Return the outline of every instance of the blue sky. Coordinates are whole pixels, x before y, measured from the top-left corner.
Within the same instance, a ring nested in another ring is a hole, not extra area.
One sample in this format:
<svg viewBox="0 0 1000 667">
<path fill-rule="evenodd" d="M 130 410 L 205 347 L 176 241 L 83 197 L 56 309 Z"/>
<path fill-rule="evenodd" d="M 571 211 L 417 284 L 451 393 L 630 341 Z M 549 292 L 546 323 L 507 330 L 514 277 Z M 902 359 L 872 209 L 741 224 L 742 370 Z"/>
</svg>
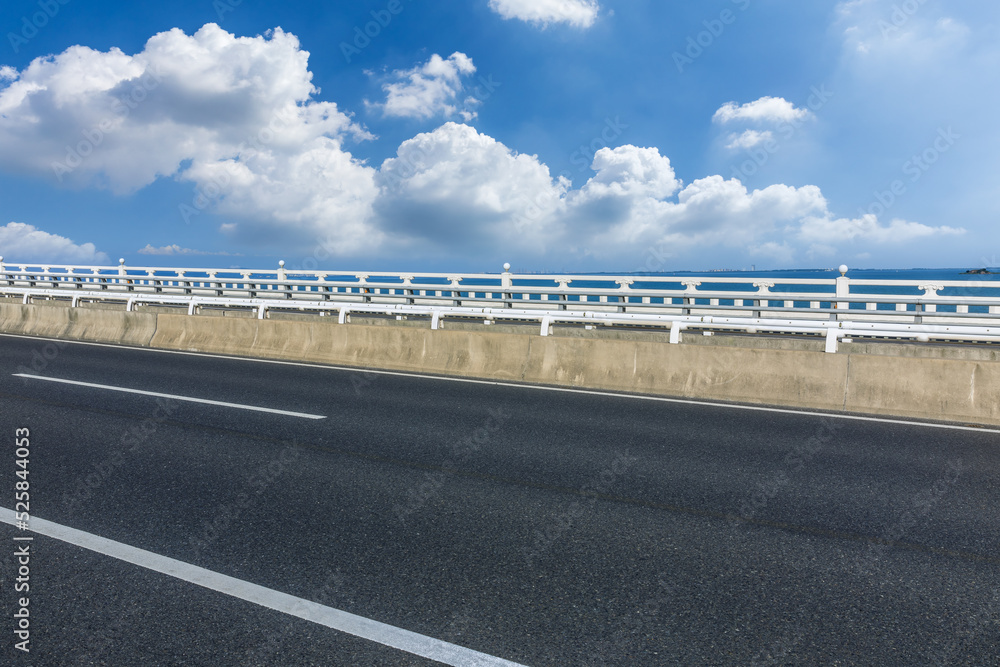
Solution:
<svg viewBox="0 0 1000 667">
<path fill-rule="evenodd" d="M 512 0 L 330 2 L 203 0 L 151 5 L 70 0 L 13 1 L 0 8 L 0 251 L 7 262 L 102 263 L 124 257 L 129 265 L 272 267 L 280 258 L 293 268 L 494 271 L 507 260 L 518 270 L 607 271 L 819 267 L 970 267 L 1000 264 L 996 71 L 1000 71 L 1000 4 L 977 0 L 710 1 Z"/>
</svg>

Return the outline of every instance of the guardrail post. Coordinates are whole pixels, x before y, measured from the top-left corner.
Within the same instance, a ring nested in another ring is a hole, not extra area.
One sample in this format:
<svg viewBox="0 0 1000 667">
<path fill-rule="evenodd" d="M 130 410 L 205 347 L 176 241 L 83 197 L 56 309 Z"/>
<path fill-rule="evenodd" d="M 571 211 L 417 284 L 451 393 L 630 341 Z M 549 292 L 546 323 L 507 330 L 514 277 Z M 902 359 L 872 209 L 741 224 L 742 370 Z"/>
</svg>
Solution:
<svg viewBox="0 0 1000 667">
<path fill-rule="evenodd" d="M 359 281 L 359 290 L 362 295 L 362 300 L 367 303 L 371 303 L 371 297 L 369 296 L 370 290 L 365 286 L 366 282 L 369 277 L 369 274 L 356 274 L 356 277 Z"/>
<path fill-rule="evenodd" d="M 462 306 L 460 287 L 461 276 L 448 276 L 447 278 L 450 282 L 450 286 L 452 287 L 451 294 L 454 306 L 458 307 Z"/>
<path fill-rule="evenodd" d="M 769 307 L 769 301 L 766 296 L 770 294 L 769 289 L 775 286 L 775 283 L 771 281 L 759 281 L 751 283 L 758 288 L 758 295 L 763 297 L 755 300 L 755 305 L 763 309 Z M 760 318 L 762 314 L 762 310 L 757 310 L 752 312 L 755 318 Z"/>
<path fill-rule="evenodd" d="M 635 281 L 632 279 L 618 279 L 614 281 L 619 285 L 619 289 L 625 291 L 625 295 L 618 297 L 621 304 L 618 308 L 618 312 L 625 313 L 627 310 L 628 298 L 629 298 L 627 293 L 631 291 L 630 285 Z"/>
<path fill-rule="evenodd" d="M 558 296 L 560 301 L 558 301 L 560 310 L 568 310 L 568 286 L 572 281 L 572 279 L 566 278 L 557 278 L 556 281 L 559 285 L 560 294 Z"/>
<path fill-rule="evenodd" d="M 837 268 L 841 275 L 835 279 L 835 292 L 837 297 L 848 297 L 850 293 L 850 289 L 849 278 L 845 277 L 849 269 L 847 265 L 843 264 Z M 833 305 L 835 309 L 845 309 L 849 307 L 849 304 L 845 302 L 835 302 Z M 832 313 L 829 319 L 834 320 L 839 319 L 837 313 Z"/>
<path fill-rule="evenodd" d="M 256 298 L 257 294 L 254 284 L 250 282 L 250 278 L 253 273 L 247 272 L 242 272 L 241 275 L 246 282 L 247 287 L 249 291 L 250 298 Z"/>
<path fill-rule="evenodd" d="M 693 294 L 697 291 L 697 287 L 701 285 L 701 281 L 689 280 L 682 280 L 681 284 L 685 286 L 685 292 Z M 683 300 L 684 306 L 689 306 L 694 305 L 696 296 L 684 296 Z M 687 315 L 691 314 L 691 308 L 687 307 L 682 310 L 682 314 Z"/>
<path fill-rule="evenodd" d="M 944 289 L 944 286 L 939 284 L 924 284 L 922 285 L 918 285 L 918 289 L 924 290 L 924 298 L 933 298 L 938 296 L 938 291 Z M 936 312 L 936 304 L 930 303 L 924 306 L 923 311 L 926 312 Z"/>
<path fill-rule="evenodd" d="M 292 297 L 291 291 L 289 285 L 282 283 L 288 278 L 284 268 L 285 264 L 284 260 L 279 260 L 279 267 L 277 271 L 277 278 L 279 282 L 278 286 L 279 290 L 283 292 L 286 298 L 291 299 Z"/>
<path fill-rule="evenodd" d="M 120 257 L 118 272 L 119 278 L 117 282 L 120 284 L 124 284 L 127 291 L 133 291 L 132 281 L 127 279 L 127 273 L 125 265 L 125 259 Z"/>
<path fill-rule="evenodd" d="M 42 266 L 44 275 L 48 277 L 48 281 L 52 289 L 56 289 L 58 286 L 58 276 L 51 274 L 50 269 L 52 268 L 49 266 Z"/>
<path fill-rule="evenodd" d="M 511 286 L 512 288 L 512 274 L 509 272 L 511 264 L 508 262 L 503 264 L 504 271 L 501 275 L 502 298 L 504 299 L 504 307 L 509 308 L 513 308 Z"/>
<path fill-rule="evenodd" d="M 405 298 L 405 304 L 410 305 L 415 304 L 415 299 L 413 296 L 412 281 L 415 275 L 405 274 L 400 276 L 403 281 L 403 294 Z"/>
</svg>

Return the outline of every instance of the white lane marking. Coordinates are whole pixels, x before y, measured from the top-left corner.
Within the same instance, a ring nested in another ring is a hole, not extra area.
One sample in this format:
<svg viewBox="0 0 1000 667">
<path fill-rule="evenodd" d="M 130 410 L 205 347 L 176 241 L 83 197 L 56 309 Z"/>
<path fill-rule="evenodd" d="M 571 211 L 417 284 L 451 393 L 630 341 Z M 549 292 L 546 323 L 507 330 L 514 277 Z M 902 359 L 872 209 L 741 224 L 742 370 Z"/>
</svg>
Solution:
<svg viewBox="0 0 1000 667">
<path fill-rule="evenodd" d="M 1000 429 L 996 428 L 916 421 L 874 416 L 812 411 L 690 399 L 683 399 L 648 395 L 619 393 L 603 391 L 458 377 L 342 366 L 236 356 L 97 343 L 86 341 L 73 341 L 41 337 L 0 333 L 0 337 L 5 336 L 35 340 L 50 340 L 56 342 L 122 349 L 139 352 L 150 352 L 231 360 L 363 373 L 509 387 L 523 389 L 531 389 L 671 403 L 796 415 L 810 416 L 859 421 L 1000 434 Z"/>
<path fill-rule="evenodd" d="M 326 418 L 326 416 L 310 414 L 264 407 L 239 404 L 213 400 L 162 393 L 100 384 L 20 373 L 16 373 L 12 376 L 101 389 L 170 399 L 191 402 L 263 412 L 271 413 L 316 420 Z"/>
<path fill-rule="evenodd" d="M 310 601 L 138 548 L 32 516 L 29 528 L 31 532 L 49 537 L 262 606 L 409 653 L 457 667 L 526 667 L 520 664 Z M 0 506 L 0 521 L 16 526 L 14 510 Z"/>
</svg>

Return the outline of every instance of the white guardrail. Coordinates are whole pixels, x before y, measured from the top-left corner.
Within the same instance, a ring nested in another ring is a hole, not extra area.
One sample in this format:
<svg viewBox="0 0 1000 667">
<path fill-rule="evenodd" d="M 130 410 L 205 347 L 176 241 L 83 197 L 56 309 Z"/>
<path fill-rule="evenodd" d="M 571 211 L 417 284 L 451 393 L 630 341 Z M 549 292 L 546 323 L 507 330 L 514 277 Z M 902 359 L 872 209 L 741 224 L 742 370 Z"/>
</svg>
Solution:
<svg viewBox="0 0 1000 667">
<path fill-rule="evenodd" d="M 67 299 L 74 307 L 83 302 L 122 301 L 129 312 L 139 305 L 159 305 L 184 308 L 192 315 L 204 308 L 253 309 L 261 320 L 271 311 L 292 310 L 338 316 L 338 323 L 349 323 L 351 313 L 428 318 L 432 329 L 438 329 L 443 318 L 537 322 L 542 336 L 550 335 L 553 324 L 662 327 L 670 330 L 669 342 L 680 343 L 682 330 L 825 336 L 826 352 L 836 352 L 838 341 L 860 337 L 876 339 L 1000 343 L 1000 282 L 849 279 L 844 265 L 840 276 L 826 279 L 694 276 L 535 275 L 510 273 L 507 263 L 502 274 L 393 273 L 286 270 L 282 261 L 276 271 L 209 268 L 128 267 L 122 259 L 117 267 L 3 263 L 0 256 L 0 294 L 30 303 L 35 299 Z"/>
</svg>

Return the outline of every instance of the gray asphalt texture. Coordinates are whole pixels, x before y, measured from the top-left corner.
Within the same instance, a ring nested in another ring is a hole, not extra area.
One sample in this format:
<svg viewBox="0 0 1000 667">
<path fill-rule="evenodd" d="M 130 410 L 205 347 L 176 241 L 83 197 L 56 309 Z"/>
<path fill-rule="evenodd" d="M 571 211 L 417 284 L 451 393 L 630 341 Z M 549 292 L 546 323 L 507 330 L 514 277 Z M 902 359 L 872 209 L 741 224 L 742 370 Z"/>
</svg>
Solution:
<svg viewBox="0 0 1000 667">
<path fill-rule="evenodd" d="M 1000 434 L 835 418 L 350 371 L 0 336 L 0 423 L 12 442 L 15 428 L 30 427 L 32 515 L 389 624 L 529 665 L 999 665 L 1000 648 Z M 29 657 L 13 649 L 14 558 L 0 560 L 1 665 L 429 665 L 429 661 L 211 591 L 46 537 L 36 537 L 32 562 L 32 651 Z M 313 421 L 11 377 L 18 372 L 328 415 Z M 11 445 L 0 484 L 0 505 L 13 508 L 15 456 Z M 2 553 L 13 553 L 14 527 L 1 524 Z"/>
</svg>

